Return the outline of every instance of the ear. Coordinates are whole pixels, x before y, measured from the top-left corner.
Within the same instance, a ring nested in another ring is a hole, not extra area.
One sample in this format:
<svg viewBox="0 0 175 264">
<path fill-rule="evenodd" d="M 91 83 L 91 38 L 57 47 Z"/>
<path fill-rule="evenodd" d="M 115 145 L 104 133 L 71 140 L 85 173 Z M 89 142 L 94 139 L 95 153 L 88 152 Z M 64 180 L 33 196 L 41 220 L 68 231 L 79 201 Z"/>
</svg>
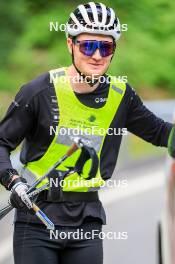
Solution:
<svg viewBox="0 0 175 264">
<path fill-rule="evenodd" d="M 73 46 L 72 40 L 69 36 L 67 39 L 67 46 L 70 54 L 72 54 L 72 44 Z"/>
</svg>

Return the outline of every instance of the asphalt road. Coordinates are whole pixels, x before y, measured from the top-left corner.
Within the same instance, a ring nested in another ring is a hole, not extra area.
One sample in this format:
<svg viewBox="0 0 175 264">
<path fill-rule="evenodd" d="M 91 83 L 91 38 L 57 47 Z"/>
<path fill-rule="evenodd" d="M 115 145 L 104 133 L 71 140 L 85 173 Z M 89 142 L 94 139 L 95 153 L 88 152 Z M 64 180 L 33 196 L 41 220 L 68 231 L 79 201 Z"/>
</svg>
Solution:
<svg viewBox="0 0 175 264">
<path fill-rule="evenodd" d="M 108 240 L 110 239 L 104 241 L 104 263 L 117 264 L 115 263 L 124 264 L 157 264 L 156 239 L 157 223 L 160 218 L 162 203 L 162 188 L 157 188 L 153 190 L 142 193 L 144 194 L 135 195 L 132 197 L 115 202 L 107 206 L 106 208 L 108 224 L 104 229 L 107 233 L 110 229 L 110 231 L 117 232 L 127 232 L 128 236 L 128 240 Z"/>
<path fill-rule="evenodd" d="M 147 166 L 143 166 L 132 169 L 124 170 L 119 174 L 115 172 L 113 178 L 118 182 L 123 180 L 127 180 L 127 186 L 118 187 L 110 189 L 105 188 L 101 193 L 101 199 L 104 203 L 107 216 L 107 224 L 103 230 L 106 235 L 110 231 L 115 233 L 115 239 L 104 239 L 104 264 L 110 263 L 111 264 L 149 264 L 156 264 L 156 235 L 157 223 L 160 218 L 163 205 L 164 167 L 164 162 L 155 163 L 148 167 Z M 5 264 L 13 264 L 12 255 L 12 232 L 13 228 L 12 223 L 12 215 L 9 215 L 0 222 L 0 235 L 1 233 L 0 249 L 1 253 L 0 258 L 0 263 Z M 7 198 L 4 197 L 0 199 L 2 204 Z M 128 239 L 120 239 L 123 237 Z"/>
<path fill-rule="evenodd" d="M 7 216 L 0 221 L 0 264 L 13 264 L 12 249 L 12 243 L 13 225 L 13 212 L 10 212 Z M 7 193 L 7 192 L 0 196 L 1 203 L 0 201 L 0 208 L 5 205 L 5 200 L 6 202 L 8 198 Z"/>
</svg>

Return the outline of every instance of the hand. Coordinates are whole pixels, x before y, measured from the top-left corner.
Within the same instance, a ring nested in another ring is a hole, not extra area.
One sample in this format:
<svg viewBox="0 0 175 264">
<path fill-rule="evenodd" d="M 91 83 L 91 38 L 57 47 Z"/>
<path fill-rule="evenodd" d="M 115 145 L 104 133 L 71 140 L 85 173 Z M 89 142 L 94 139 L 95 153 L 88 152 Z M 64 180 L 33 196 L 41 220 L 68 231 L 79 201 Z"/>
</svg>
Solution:
<svg viewBox="0 0 175 264">
<path fill-rule="evenodd" d="M 168 151 L 170 156 L 174 158 L 175 158 L 175 124 L 170 133 L 170 135 L 168 141 Z"/>
<path fill-rule="evenodd" d="M 12 193 L 10 197 L 10 201 L 13 207 L 20 209 L 26 212 L 28 212 L 27 211 L 31 213 L 32 211 L 32 202 L 28 196 L 27 193 L 28 187 L 27 182 L 24 178 L 20 177 L 14 177 L 14 178 L 10 185 L 10 189 Z"/>
</svg>

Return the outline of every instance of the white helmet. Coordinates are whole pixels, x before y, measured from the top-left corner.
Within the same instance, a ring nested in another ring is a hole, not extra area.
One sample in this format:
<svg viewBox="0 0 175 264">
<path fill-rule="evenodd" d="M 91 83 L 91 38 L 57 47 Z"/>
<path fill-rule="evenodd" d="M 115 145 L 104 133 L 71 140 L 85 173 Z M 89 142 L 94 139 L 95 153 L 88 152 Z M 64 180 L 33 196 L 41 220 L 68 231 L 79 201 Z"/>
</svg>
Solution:
<svg viewBox="0 0 175 264">
<path fill-rule="evenodd" d="M 71 13 L 70 16 L 69 20 L 66 25 L 66 35 L 69 36 L 69 35 L 74 37 L 82 33 L 100 34 L 103 35 L 111 36 L 115 39 L 113 40 L 117 40 L 119 39 L 121 34 L 120 25 L 119 19 L 117 18 L 113 9 L 108 7 L 101 3 L 98 3 L 90 2 L 86 4 L 82 4 L 77 7 L 74 12 Z"/>
</svg>

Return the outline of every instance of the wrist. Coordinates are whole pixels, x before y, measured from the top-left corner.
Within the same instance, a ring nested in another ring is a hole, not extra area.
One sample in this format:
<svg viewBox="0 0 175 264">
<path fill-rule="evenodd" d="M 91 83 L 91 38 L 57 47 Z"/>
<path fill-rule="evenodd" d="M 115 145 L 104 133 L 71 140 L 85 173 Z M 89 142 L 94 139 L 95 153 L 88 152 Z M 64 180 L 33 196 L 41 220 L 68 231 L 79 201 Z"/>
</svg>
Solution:
<svg viewBox="0 0 175 264">
<path fill-rule="evenodd" d="M 19 177 L 17 170 L 10 168 L 11 169 L 6 169 L 0 179 L 0 183 L 8 190 L 9 190 L 9 185 L 11 184 L 12 180 L 13 180 L 18 177 Z"/>
<path fill-rule="evenodd" d="M 19 185 L 22 184 L 24 185 L 24 183 L 27 187 L 27 181 L 23 178 L 18 176 L 19 177 L 17 177 L 13 180 L 11 182 L 8 187 L 9 190 L 12 191 Z M 18 175 L 14 175 L 16 176 Z"/>
<path fill-rule="evenodd" d="M 15 175 L 13 176 L 12 177 L 10 183 L 8 185 L 8 190 L 10 185 L 11 187 L 13 185 L 11 184 L 15 181 L 14 180 L 20 177 L 19 175 Z M 13 187 L 9 188 L 11 189 Z"/>
</svg>

